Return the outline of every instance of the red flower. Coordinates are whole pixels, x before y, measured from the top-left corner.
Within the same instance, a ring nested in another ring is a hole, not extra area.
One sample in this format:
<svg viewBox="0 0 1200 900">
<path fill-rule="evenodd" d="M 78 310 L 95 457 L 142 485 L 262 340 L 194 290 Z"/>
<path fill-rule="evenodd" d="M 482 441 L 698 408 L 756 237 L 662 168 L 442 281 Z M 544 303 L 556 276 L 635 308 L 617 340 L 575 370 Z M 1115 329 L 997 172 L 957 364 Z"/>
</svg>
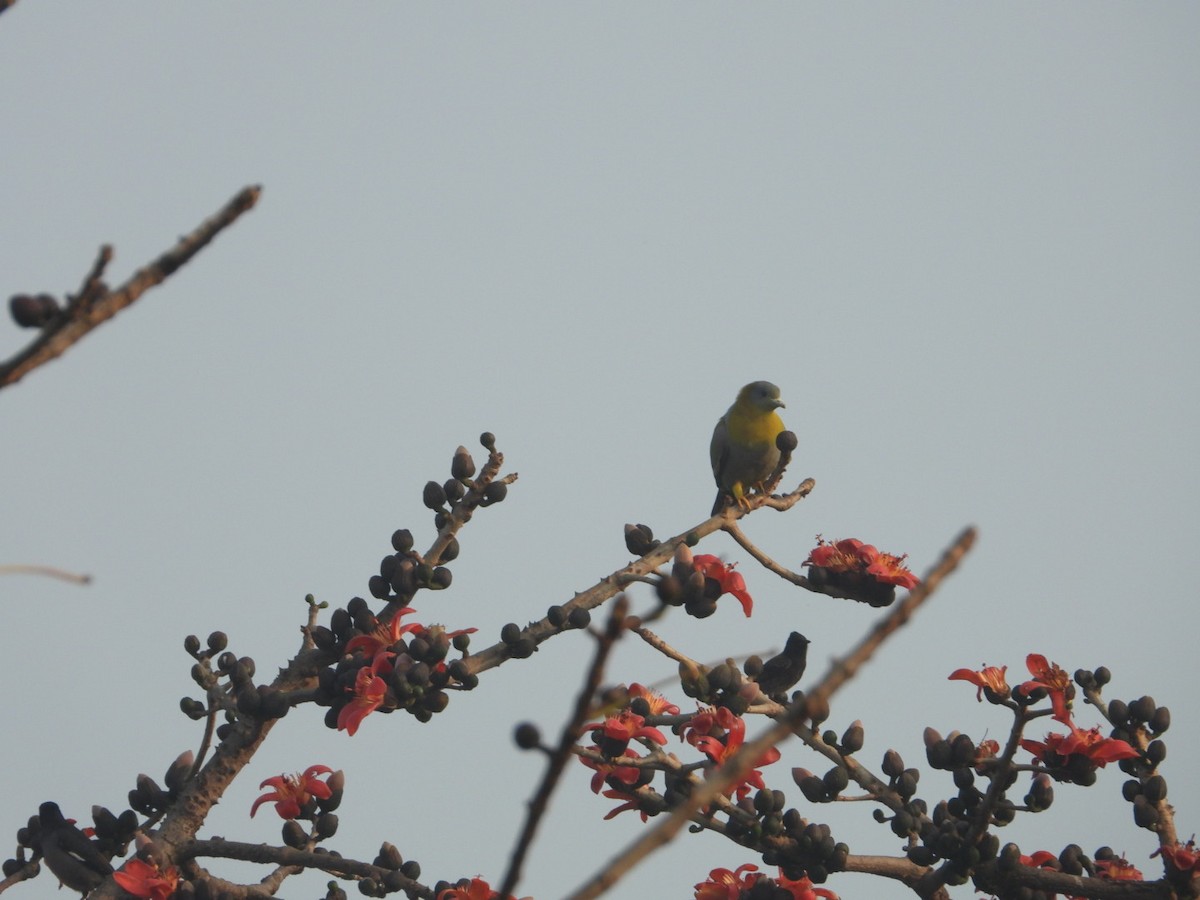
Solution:
<svg viewBox="0 0 1200 900">
<path fill-rule="evenodd" d="M 351 653 L 362 649 L 377 669 L 381 657 L 388 658 L 395 655 L 388 649 L 396 644 L 405 634 L 424 627 L 414 623 L 402 625 L 401 620 L 404 615 L 415 612 L 415 609 L 405 607 L 398 610 L 387 623 L 377 623 L 371 632 L 353 637 L 346 644 L 345 653 Z"/>
<path fill-rule="evenodd" d="M 590 730 L 597 741 L 599 750 L 606 756 L 613 757 L 624 755 L 630 739 L 644 739 L 660 745 L 666 744 L 666 737 L 657 729 L 645 725 L 645 718 L 625 708 L 615 716 L 610 716 L 601 723 L 588 726 L 586 730 Z"/>
<path fill-rule="evenodd" d="M 806 876 L 796 881 L 783 876 L 782 871 L 776 880 L 779 886 L 791 893 L 793 900 L 817 900 L 817 898 L 826 898 L 826 900 L 839 900 L 838 895 L 827 889 L 814 887 L 810 879 Z"/>
<path fill-rule="evenodd" d="M 1102 879 L 1112 881 L 1141 881 L 1145 878 L 1142 873 L 1125 859 L 1120 857 L 1095 861 L 1098 876 Z"/>
<path fill-rule="evenodd" d="M 179 877 L 177 869 L 171 865 L 164 873 L 155 865 L 134 857 L 130 860 L 118 871 L 113 874 L 114 879 L 123 890 L 135 897 L 150 900 L 168 900 L 174 893 L 178 885 Z"/>
<path fill-rule="evenodd" d="M 903 565 L 907 555 L 898 556 L 882 552 L 872 545 L 850 538 L 828 543 L 818 536 L 818 546 L 813 549 L 802 565 L 810 568 L 809 578 L 813 585 L 819 587 L 829 586 L 838 589 L 842 595 L 876 606 L 887 606 L 895 600 L 894 587 L 914 588 L 920 581 Z"/>
<path fill-rule="evenodd" d="M 610 820 L 622 812 L 629 811 L 637 811 L 643 822 L 648 821 L 649 816 L 640 806 L 638 798 L 635 794 L 614 789 L 603 791 L 602 796 L 611 799 L 622 799 L 624 803 L 610 811 L 604 816 L 604 820 Z"/>
<path fill-rule="evenodd" d="M 436 900 L 499 900 L 499 894 L 490 888 L 489 883 L 478 877 L 474 877 L 465 885 L 460 884 L 454 887 L 445 889 L 438 894 Z M 512 900 L 511 894 L 507 900 Z M 530 900 L 530 898 L 524 898 L 524 900 Z"/>
<path fill-rule="evenodd" d="M 977 701 L 982 701 L 985 690 L 999 698 L 1005 698 L 1009 695 L 1010 689 L 1006 682 L 1005 675 L 1007 667 L 985 666 L 978 671 L 962 668 L 956 670 L 950 675 L 948 680 L 965 680 L 977 686 Z"/>
<path fill-rule="evenodd" d="M 732 727 L 737 717 L 727 707 L 703 707 L 688 721 L 683 730 L 682 739 L 695 747 L 699 739 L 706 736 L 723 737 Z"/>
<path fill-rule="evenodd" d="M 828 544 L 818 536 L 818 546 L 811 551 L 808 558 L 802 565 L 820 567 L 836 572 L 847 572 L 858 571 L 866 567 L 864 549 L 875 552 L 875 548 L 856 539 L 844 539 Z"/>
<path fill-rule="evenodd" d="M 702 573 L 706 578 L 718 583 L 721 594 L 731 594 L 740 602 L 745 616 L 750 618 L 753 602 L 747 590 L 744 579 L 741 574 L 735 571 L 735 564 L 726 564 L 716 556 L 709 554 L 703 554 L 694 556 L 693 563 L 695 570 Z"/>
<path fill-rule="evenodd" d="M 745 723 L 741 718 L 735 718 L 724 740 L 711 736 L 697 737 L 692 743 L 718 765 L 722 765 L 736 753 L 744 743 Z M 731 795 L 735 790 L 739 799 L 747 795 L 752 787 L 760 789 L 766 788 L 760 771 L 754 767 L 738 782 L 729 790 Z M 782 756 L 776 748 L 770 747 L 753 763 L 756 767 L 768 765 L 778 760 Z"/>
<path fill-rule="evenodd" d="M 328 799 L 332 793 L 331 788 L 317 776 L 330 774 L 334 771 L 325 765 L 314 765 L 307 768 L 304 772 L 291 775 L 283 774 L 266 779 L 260 784 L 260 788 L 270 785 L 275 789 L 260 796 L 252 805 L 251 818 L 260 806 L 268 802 L 274 802 L 276 811 L 283 819 L 294 819 L 300 815 L 302 807 L 313 798 Z"/>
<path fill-rule="evenodd" d="M 1047 868 L 1057 870 L 1061 868 L 1057 856 L 1050 851 L 1042 850 L 1034 852 L 1031 856 L 1021 855 L 1019 859 L 1020 863 L 1025 866 Z"/>
<path fill-rule="evenodd" d="M 1193 837 L 1185 844 L 1176 843 L 1170 846 L 1162 846 L 1151 855 L 1151 857 L 1160 855 L 1170 863 L 1171 868 L 1180 873 L 1193 878 L 1200 874 L 1200 852 L 1197 848 Z"/>
<path fill-rule="evenodd" d="M 1035 678 L 1019 685 L 1017 690 L 1026 696 L 1038 688 L 1044 688 L 1049 694 L 1054 712 L 1052 717 L 1064 724 L 1069 724 L 1070 718 L 1069 707 L 1075 693 L 1075 689 L 1070 677 L 1065 671 L 1055 663 L 1050 662 L 1041 654 L 1029 654 L 1026 660 L 1027 666 Z"/>
<path fill-rule="evenodd" d="M 876 558 L 867 565 L 866 572 L 880 582 L 905 588 L 910 590 L 919 584 L 919 580 L 904 564 L 908 554 L 897 556 L 876 550 Z M 868 544 L 866 549 L 875 549 Z"/>
<path fill-rule="evenodd" d="M 1139 756 L 1139 752 L 1123 740 L 1101 737 L 1098 727 L 1086 731 L 1069 722 L 1070 731 L 1068 735 L 1048 734 L 1045 742 L 1022 740 L 1021 746 L 1046 765 L 1052 767 L 1061 767 L 1069 764 L 1069 758 L 1073 756 L 1086 758 L 1092 765 L 1102 768 L 1110 762 Z"/>
<path fill-rule="evenodd" d="M 595 772 L 590 784 L 591 790 L 598 794 L 606 784 L 615 788 L 621 785 L 631 788 L 637 786 L 642 776 L 641 770 L 635 766 L 613 764 L 597 762 L 585 757 L 580 757 L 580 761 Z M 634 758 L 641 758 L 634 751 L 626 750 L 623 756 Z"/>
<path fill-rule="evenodd" d="M 695 885 L 694 900 L 740 900 L 743 891 L 750 889 L 761 876 L 757 874 L 757 866 L 753 864 L 745 864 L 732 871 L 726 868 L 716 868 L 711 870 L 707 880 Z"/>
<path fill-rule="evenodd" d="M 346 731 L 351 737 L 355 734 L 363 719 L 382 705 L 385 699 L 387 690 L 386 681 L 376 673 L 373 664 L 361 667 L 357 674 L 352 699 L 338 712 L 337 729 Z"/>
</svg>

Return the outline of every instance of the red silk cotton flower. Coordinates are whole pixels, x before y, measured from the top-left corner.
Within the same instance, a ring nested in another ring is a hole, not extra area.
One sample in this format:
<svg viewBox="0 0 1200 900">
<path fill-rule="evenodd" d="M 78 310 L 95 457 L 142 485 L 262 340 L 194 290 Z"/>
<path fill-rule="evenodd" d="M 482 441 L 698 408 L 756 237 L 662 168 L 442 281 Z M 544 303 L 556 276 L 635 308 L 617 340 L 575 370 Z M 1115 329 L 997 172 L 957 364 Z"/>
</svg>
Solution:
<svg viewBox="0 0 1200 900">
<path fill-rule="evenodd" d="M 748 592 L 743 576 L 735 570 L 735 564 L 727 564 L 714 555 L 708 554 L 701 554 L 694 557 L 693 561 L 694 569 L 718 584 L 721 594 L 731 594 L 739 601 L 746 617 L 751 617 L 753 602 Z"/>
<path fill-rule="evenodd" d="M 135 897 L 147 900 L 168 900 L 175 892 L 178 885 L 179 875 L 175 867 L 169 867 L 164 873 L 155 865 L 135 858 L 128 861 L 121 870 L 114 873 L 113 878 L 123 890 Z"/>
<path fill-rule="evenodd" d="M 818 536 L 818 546 L 813 549 L 802 565 L 810 568 L 809 579 L 817 588 L 829 588 L 844 596 L 879 607 L 889 605 L 895 600 L 895 587 L 902 587 L 910 590 L 919 584 L 919 579 L 904 565 L 905 555 L 898 556 L 880 551 L 875 547 L 852 537 L 828 543 Z"/>
<path fill-rule="evenodd" d="M 997 702 L 1008 698 L 1010 690 L 1005 677 L 1007 667 L 984 666 L 979 670 L 972 670 L 965 668 L 956 669 L 950 676 L 948 680 L 965 680 L 977 686 L 977 701 L 982 701 L 986 690 L 990 698 L 995 697 Z"/>
<path fill-rule="evenodd" d="M 251 818 L 260 806 L 268 802 L 274 802 L 276 811 L 283 819 L 294 819 L 300 815 L 303 806 L 313 799 L 328 799 L 333 792 L 326 782 L 320 780 L 319 776 L 331 774 L 333 770 L 323 765 L 314 765 L 307 768 L 303 773 L 288 775 L 280 775 L 265 779 L 259 788 L 270 786 L 275 789 L 258 797 L 251 808 Z"/>
</svg>

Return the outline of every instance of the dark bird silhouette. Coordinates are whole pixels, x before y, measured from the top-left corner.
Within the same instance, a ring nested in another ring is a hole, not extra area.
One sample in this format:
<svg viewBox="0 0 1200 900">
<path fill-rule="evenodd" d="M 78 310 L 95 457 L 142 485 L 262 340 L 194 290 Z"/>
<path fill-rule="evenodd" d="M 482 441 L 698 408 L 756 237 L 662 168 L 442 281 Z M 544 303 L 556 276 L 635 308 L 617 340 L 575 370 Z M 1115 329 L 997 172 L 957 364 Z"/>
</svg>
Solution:
<svg viewBox="0 0 1200 900">
<path fill-rule="evenodd" d="M 100 852 L 96 844 L 71 822 L 65 819 L 57 803 L 45 802 L 39 806 L 40 842 L 42 856 L 47 866 L 63 885 L 85 894 L 97 887 L 114 871 L 109 861 Z"/>
<path fill-rule="evenodd" d="M 763 665 L 762 671 L 756 679 L 760 690 L 770 698 L 789 690 L 801 679 L 806 669 L 808 647 L 811 641 L 798 632 L 792 632 L 789 636 L 782 652 L 766 661 Z"/>
</svg>

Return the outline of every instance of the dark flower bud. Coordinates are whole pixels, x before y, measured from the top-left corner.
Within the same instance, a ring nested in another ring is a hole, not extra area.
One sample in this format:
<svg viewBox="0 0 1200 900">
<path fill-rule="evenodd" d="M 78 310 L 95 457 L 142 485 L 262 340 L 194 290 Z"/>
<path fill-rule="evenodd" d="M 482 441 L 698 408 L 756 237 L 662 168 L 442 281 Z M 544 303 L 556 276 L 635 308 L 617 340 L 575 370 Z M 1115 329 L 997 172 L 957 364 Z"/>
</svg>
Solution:
<svg viewBox="0 0 1200 900">
<path fill-rule="evenodd" d="M 951 746 L 947 741 L 942 740 L 927 746 L 927 760 L 932 768 L 939 769 L 947 769 L 952 765 L 953 753 Z"/>
<path fill-rule="evenodd" d="M 974 761 L 976 754 L 976 748 L 974 743 L 966 734 L 958 734 L 951 744 L 952 756 L 952 764 L 956 766 L 970 765 Z"/>
<path fill-rule="evenodd" d="M 1129 704 L 1129 715 L 1135 721 L 1144 723 L 1149 722 L 1154 715 L 1157 706 L 1151 696 L 1143 696 Z"/>
<path fill-rule="evenodd" d="M 823 778 L 823 783 L 829 796 L 835 797 L 849 785 L 849 778 L 847 770 L 841 766 L 835 766 L 828 771 Z"/>
<path fill-rule="evenodd" d="M 1066 768 L 1069 779 L 1076 784 L 1083 786 L 1090 786 L 1096 782 L 1096 765 L 1085 756 L 1073 755 L 1067 758 Z"/>
<path fill-rule="evenodd" d="M 289 819 L 284 822 L 282 829 L 282 839 L 285 845 L 297 849 L 304 849 L 307 844 L 308 836 L 302 826 L 295 819 Z"/>
<path fill-rule="evenodd" d="M 630 553 L 640 557 L 645 555 L 660 545 L 660 542 L 654 539 L 652 531 L 649 526 L 640 523 L 636 525 L 628 524 L 624 525 L 624 533 L 626 546 Z"/>
<path fill-rule="evenodd" d="M 1148 723 L 1151 731 L 1156 735 L 1164 733 L 1170 726 L 1170 713 L 1168 708 L 1164 706 L 1156 708 Z"/>
<path fill-rule="evenodd" d="M 914 768 L 904 770 L 896 780 L 896 789 L 902 798 L 907 801 L 916 793 L 917 785 L 919 778 L 919 771 Z"/>
<path fill-rule="evenodd" d="M 342 638 L 348 638 L 352 631 L 352 620 L 347 610 L 342 608 L 338 608 L 333 610 L 330 621 L 330 629 L 337 635 Z"/>
<path fill-rule="evenodd" d="M 1029 793 L 1025 796 L 1025 801 L 1032 811 L 1037 812 L 1044 811 L 1052 805 L 1054 797 L 1053 783 L 1049 776 L 1043 773 L 1036 776 L 1032 781 Z"/>
<path fill-rule="evenodd" d="M 413 570 L 413 574 L 416 584 L 421 587 L 429 587 L 433 576 L 433 567 L 426 563 L 418 563 Z"/>
<path fill-rule="evenodd" d="M 422 707 L 432 713 L 437 713 L 441 712 L 448 706 L 449 700 L 448 694 L 442 690 L 435 690 L 425 694 L 422 700 Z"/>
<path fill-rule="evenodd" d="M 373 862 L 375 866 L 391 869 L 399 869 L 403 863 L 403 859 L 398 849 L 391 842 L 384 841 L 381 845 L 379 852 Z"/>
<path fill-rule="evenodd" d="M 330 812 L 319 814 L 315 821 L 315 831 L 318 839 L 327 839 L 335 835 L 339 824 L 338 816 L 334 813 Z"/>
<path fill-rule="evenodd" d="M 413 559 L 405 557 L 398 562 L 393 572 L 390 583 L 392 589 L 399 595 L 410 595 L 416 591 L 416 582 L 415 571 L 417 564 Z"/>
<path fill-rule="evenodd" d="M 1156 766 L 1162 762 L 1166 757 L 1166 745 L 1162 740 L 1156 739 L 1147 746 L 1146 755 L 1152 766 Z"/>
<path fill-rule="evenodd" d="M 525 750 L 536 749 L 540 743 L 540 732 L 536 725 L 528 722 L 524 722 L 519 724 L 515 730 L 514 735 L 515 742 L 520 749 Z"/>
<path fill-rule="evenodd" d="M 490 505 L 501 502 L 506 498 L 508 487 L 507 483 L 500 481 L 493 481 L 488 484 L 484 490 L 484 505 Z"/>
<path fill-rule="evenodd" d="M 180 707 L 182 712 L 192 720 L 198 720 L 202 718 L 207 714 L 205 705 L 199 701 L 189 697 L 185 697 L 180 699 Z"/>
<path fill-rule="evenodd" d="M 190 749 L 180 754 L 171 764 L 165 774 L 164 781 L 168 790 L 173 797 L 183 788 L 195 762 L 195 755 Z"/>
<path fill-rule="evenodd" d="M 751 679 L 755 679 L 762 673 L 764 663 L 761 657 L 756 654 L 751 654 L 743 663 L 742 669 L 746 676 Z"/>
<path fill-rule="evenodd" d="M 214 653 L 218 653 L 226 648 L 228 643 L 228 637 L 224 632 L 218 631 L 214 631 L 207 638 L 208 649 Z"/>
<path fill-rule="evenodd" d="M 421 874 L 421 868 L 418 862 L 414 860 L 408 860 L 401 865 L 400 870 L 403 875 L 411 880 L 415 881 L 419 879 Z"/>
<path fill-rule="evenodd" d="M 684 584 L 672 575 L 665 575 L 660 578 L 655 585 L 655 592 L 659 600 L 666 605 L 679 606 L 685 602 Z"/>
<path fill-rule="evenodd" d="M 45 293 L 36 295 L 15 295 L 10 298 L 10 313 L 18 326 L 22 327 L 39 328 L 43 327 L 57 317 L 61 311 L 57 300 L 51 295 Z"/>
<path fill-rule="evenodd" d="M 1144 795 L 1135 798 L 1133 805 L 1134 819 L 1136 825 L 1143 828 L 1152 829 L 1159 823 L 1159 814 L 1157 810 L 1148 800 Z"/>
<path fill-rule="evenodd" d="M 1094 687 L 1095 681 L 1093 673 L 1088 670 L 1080 668 L 1075 671 L 1074 676 L 1075 683 L 1086 689 Z"/>
<path fill-rule="evenodd" d="M 849 755 L 861 750 L 864 742 L 865 734 L 863 725 L 860 720 L 855 720 L 846 730 L 843 734 L 841 741 L 841 748 L 843 753 Z"/>
<path fill-rule="evenodd" d="M 1130 717 L 1129 708 L 1125 702 L 1118 699 L 1114 699 L 1109 702 L 1108 709 L 1108 715 L 1114 726 L 1121 726 L 1128 722 Z"/>
<path fill-rule="evenodd" d="M 567 612 L 563 606 L 559 605 L 552 605 L 547 611 L 547 619 L 551 624 L 557 628 L 561 628 L 565 624 L 567 617 Z"/>
<path fill-rule="evenodd" d="M 903 760 L 899 753 L 893 749 L 890 749 L 885 752 L 882 763 L 882 771 L 891 778 L 899 776 L 904 770 L 904 765 Z"/>
<path fill-rule="evenodd" d="M 909 847 L 906 852 L 908 859 L 916 865 L 924 867 L 932 866 L 936 862 L 937 858 L 933 852 L 926 846 L 922 845 L 915 845 Z"/>
<path fill-rule="evenodd" d="M 400 554 L 406 554 L 411 551 L 414 545 L 414 538 L 412 532 L 408 529 L 398 529 L 393 534 L 391 538 L 391 543 L 395 551 Z"/>
<path fill-rule="evenodd" d="M 452 579 L 452 572 L 447 568 L 440 566 L 433 569 L 432 575 L 430 581 L 430 587 L 435 590 L 444 589 L 450 586 Z"/>
<path fill-rule="evenodd" d="M 277 719 L 285 717 L 291 708 L 285 693 L 273 687 L 265 685 L 258 688 L 258 692 L 260 696 L 260 715 L 265 719 Z"/>
<path fill-rule="evenodd" d="M 22 869 L 22 865 L 16 858 L 9 858 L 5 860 L 0 868 L 5 878 L 10 878 Z"/>
<path fill-rule="evenodd" d="M 226 722 L 218 726 L 215 732 L 218 739 L 222 741 L 227 739 L 233 732 L 233 724 Z"/>
<path fill-rule="evenodd" d="M 199 638 L 195 635 L 190 634 L 185 638 L 184 645 L 185 651 L 190 655 L 194 656 L 199 653 L 201 645 Z"/>
<path fill-rule="evenodd" d="M 479 439 L 482 446 L 489 451 L 494 451 L 495 445 L 495 435 L 490 432 L 485 432 L 481 434 Z"/>
<path fill-rule="evenodd" d="M 1127 779 L 1122 786 L 1122 795 L 1125 800 L 1132 803 L 1142 792 L 1142 785 L 1140 781 L 1136 779 Z"/>
<path fill-rule="evenodd" d="M 783 453 L 790 453 L 794 451 L 798 445 L 798 440 L 795 434 L 790 431 L 786 430 L 777 434 L 776 441 L 776 447 Z"/>
<path fill-rule="evenodd" d="M 727 663 L 720 663 L 713 667 L 708 674 L 709 685 L 711 689 L 718 691 L 724 690 L 733 684 L 733 674 L 732 667 Z"/>
<path fill-rule="evenodd" d="M 800 789 L 807 800 L 814 803 L 819 803 L 828 802 L 832 799 L 826 789 L 823 779 L 815 775 L 811 775 L 797 782 Z"/>
<path fill-rule="evenodd" d="M 448 501 L 451 505 L 455 505 L 461 500 L 465 493 L 465 488 L 462 482 L 452 478 L 446 481 L 443 485 L 443 489 Z"/>
<path fill-rule="evenodd" d="M 503 626 L 500 635 L 501 641 L 506 644 L 514 644 L 521 636 L 521 628 L 516 624 L 510 622 Z"/>
<path fill-rule="evenodd" d="M 591 614 L 588 609 L 581 607 L 576 607 L 569 612 L 568 617 L 568 624 L 571 628 L 578 629 L 586 628 L 591 623 Z"/>
<path fill-rule="evenodd" d="M 1107 667 L 1101 666 L 1094 670 L 1093 675 L 1097 686 L 1102 687 L 1108 684 L 1111 680 L 1111 672 Z"/>
<path fill-rule="evenodd" d="M 456 450 L 452 459 L 451 468 L 451 474 L 456 479 L 471 479 L 475 474 L 476 470 L 476 466 L 469 452 L 465 447 L 460 445 Z"/>
<path fill-rule="evenodd" d="M 336 638 L 333 632 L 327 627 L 318 625 L 311 628 L 309 632 L 315 646 L 324 650 L 331 650 L 335 648 L 337 644 Z"/>
<path fill-rule="evenodd" d="M 423 492 L 423 504 L 432 511 L 440 511 L 445 505 L 447 501 L 446 495 L 442 485 L 430 480 L 425 486 Z"/>
<path fill-rule="evenodd" d="M 1165 799 L 1167 795 L 1167 784 L 1163 776 L 1156 774 L 1147 779 L 1144 785 L 1144 793 L 1148 801 L 1153 803 L 1157 803 Z"/>
</svg>

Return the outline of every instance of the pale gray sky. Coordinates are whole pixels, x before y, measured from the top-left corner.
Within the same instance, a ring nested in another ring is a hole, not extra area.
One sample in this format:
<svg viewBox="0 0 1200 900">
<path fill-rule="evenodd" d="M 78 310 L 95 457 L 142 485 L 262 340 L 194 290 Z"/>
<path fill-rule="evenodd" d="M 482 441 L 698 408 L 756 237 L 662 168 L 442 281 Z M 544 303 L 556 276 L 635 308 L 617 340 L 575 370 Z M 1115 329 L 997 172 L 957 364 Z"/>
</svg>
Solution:
<svg viewBox="0 0 1200 900">
<path fill-rule="evenodd" d="M 123 279 L 249 183 L 264 184 L 261 205 L 163 286 L 59 360 L 2 393 L 4 562 L 55 564 L 95 575 L 87 589 L 21 576 L 0 579 L 8 725 L 0 749 L 7 841 L 46 798 L 82 819 L 93 802 L 121 808 L 138 771 L 156 776 L 201 734 L 176 708 L 193 690 L 182 637 L 220 628 L 268 674 L 296 648 L 306 592 L 337 605 L 362 592 L 397 526 L 432 539 L 420 487 L 447 474 L 453 448 L 491 429 L 521 481 L 464 532 L 452 590 L 417 601 L 419 620 L 478 626 L 480 647 L 627 562 L 621 525 L 640 520 L 666 536 L 702 520 L 712 501 L 708 433 L 741 384 L 761 377 L 780 385 L 800 445 L 788 482 L 814 476 L 817 491 L 787 515 L 759 512 L 744 527 L 770 553 L 797 568 L 817 535 L 864 538 L 926 567 L 966 523 L 980 526 L 980 543 L 961 571 L 835 702 L 832 727 L 865 720 L 869 765 L 889 746 L 923 765 L 922 727 L 1002 736 L 1009 722 L 947 675 L 957 667 L 1004 663 L 1019 682 L 1026 652 L 1114 672 L 1113 696 L 1153 695 L 1176 711 L 1166 772 L 1184 837 L 1198 828 L 1193 687 L 1199 436 L 1195 411 L 1200 231 L 1198 6 L 1184 3 L 416 5 L 75 3 L 25 0 L 0 18 L 0 120 L 5 124 L 3 291 L 73 291 L 105 241 L 117 247 L 109 280 Z M 426 727 L 405 716 L 371 717 L 354 739 L 325 730 L 311 707 L 290 714 L 210 821 L 212 834 L 274 842 L 278 820 L 246 817 L 260 779 L 320 762 L 348 772 L 336 850 L 370 859 L 385 838 L 422 863 L 427 881 L 481 873 L 496 885 L 541 762 L 512 748 L 511 725 L 527 717 L 552 730 L 568 707 L 590 645 L 576 634 L 492 673 Z M 703 660 L 779 646 L 793 627 L 813 638 L 810 678 L 859 638 L 875 611 L 789 589 L 718 538 L 706 546 L 740 561 L 757 606 L 747 621 L 733 603 L 702 623 L 677 616 L 659 624 L 666 639 Z M 520 895 L 560 897 L 642 829 L 635 816 L 601 822 L 612 803 L 590 795 L 582 766 L 558 794 Z M 1026 850 L 1111 844 L 1153 874 L 1151 835 L 1134 829 L 1115 768 L 1091 791 L 1060 785 L 1056 807 L 1006 830 Z M 710 868 L 756 861 L 748 852 L 709 836 L 687 836 L 611 893 L 615 898 L 688 897 Z M 767 780 L 858 852 L 897 854 L 900 843 L 859 804 L 811 810 L 787 776 L 790 766 L 823 767 L 801 746 L 788 746 Z M 654 682 L 674 668 L 630 642 L 612 676 Z M 849 899 L 907 894 L 842 876 L 829 885 Z M 327 877 L 286 885 L 284 897 L 318 896 Z M 954 789 L 931 773 L 919 792 L 932 802 Z M 0 325 L 0 358 L 29 337 Z M 45 876 L 20 896 L 57 897 Z"/>
</svg>

